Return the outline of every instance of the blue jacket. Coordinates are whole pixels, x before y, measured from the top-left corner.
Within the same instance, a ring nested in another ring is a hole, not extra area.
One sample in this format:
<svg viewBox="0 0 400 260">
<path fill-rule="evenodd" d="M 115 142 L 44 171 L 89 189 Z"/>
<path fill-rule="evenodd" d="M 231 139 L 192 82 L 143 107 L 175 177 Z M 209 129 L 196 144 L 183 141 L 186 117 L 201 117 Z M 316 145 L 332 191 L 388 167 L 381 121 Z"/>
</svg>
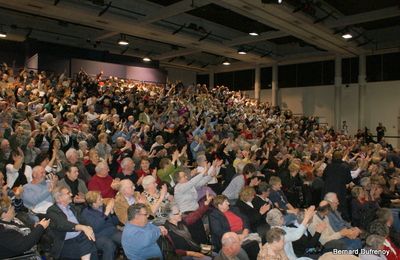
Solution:
<svg viewBox="0 0 400 260">
<path fill-rule="evenodd" d="M 88 207 L 82 210 L 81 216 L 93 229 L 95 236 L 110 236 L 115 233 L 119 231 L 116 227 L 116 226 L 119 222 L 117 217 L 114 215 L 105 216 L 103 212 L 97 210 L 90 207 Z"/>
<path fill-rule="evenodd" d="M 133 260 L 145 260 L 151 258 L 158 258 L 162 259 L 161 251 L 157 243 L 157 241 L 161 234 L 160 229 L 156 226 L 150 223 L 143 227 L 134 225 L 128 222 L 125 226 L 122 235 L 122 245 L 125 253 L 128 259 Z"/>
</svg>

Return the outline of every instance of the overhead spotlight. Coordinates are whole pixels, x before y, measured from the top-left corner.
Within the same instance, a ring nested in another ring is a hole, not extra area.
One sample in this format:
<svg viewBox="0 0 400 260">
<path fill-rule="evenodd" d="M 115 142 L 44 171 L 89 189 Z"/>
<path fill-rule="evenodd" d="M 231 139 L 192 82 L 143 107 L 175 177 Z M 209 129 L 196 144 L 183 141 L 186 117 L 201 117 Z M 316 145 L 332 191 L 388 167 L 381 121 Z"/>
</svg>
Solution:
<svg viewBox="0 0 400 260">
<path fill-rule="evenodd" d="M 260 1 L 264 4 L 282 4 L 283 0 L 262 0 Z"/>
<path fill-rule="evenodd" d="M 249 35 L 252 36 L 257 36 L 260 35 L 256 32 L 249 32 Z"/>
<path fill-rule="evenodd" d="M 149 62 L 152 60 L 148 57 L 144 57 L 142 60 L 145 62 Z"/>
<path fill-rule="evenodd" d="M 227 66 L 231 65 L 231 63 L 226 59 L 225 59 L 222 64 L 222 65 Z"/>
<path fill-rule="evenodd" d="M 351 39 L 353 37 L 350 33 L 346 33 L 341 36 L 345 39 Z"/>
<path fill-rule="evenodd" d="M 119 41 L 118 42 L 119 45 L 124 46 L 129 45 L 129 43 L 126 39 L 126 36 L 122 34 L 121 33 L 121 37 Z"/>
<path fill-rule="evenodd" d="M 7 37 L 7 33 L 3 31 L 1 31 L 0 34 L 0 38 L 6 38 Z"/>
<path fill-rule="evenodd" d="M 238 54 L 242 55 L 246 55 L 247 54 L 246 50 L 245 50 L 242 48 L 241 47 L 238 51 Z"/>
</svg>

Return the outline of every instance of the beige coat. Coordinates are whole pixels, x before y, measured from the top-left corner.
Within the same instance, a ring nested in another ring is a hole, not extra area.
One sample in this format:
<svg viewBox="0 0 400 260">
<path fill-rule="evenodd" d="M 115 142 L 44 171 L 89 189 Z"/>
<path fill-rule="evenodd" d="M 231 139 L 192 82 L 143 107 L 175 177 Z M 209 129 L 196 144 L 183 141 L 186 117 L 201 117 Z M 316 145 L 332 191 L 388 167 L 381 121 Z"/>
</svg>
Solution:
<svg viewBox="0 0 400 260">
<path fill-rule="evenodd" d="M 319 223 L 324 222 L 327 224 L 326 227 L 321 234 L 319 241 L 323 245 L 328 242 L 334 240 L 340 239 L 343 237 L 339 232 L 335 232 L 332 228 L 329 221 L 328 217 L 325 217 L 322 221 L 321 218 L 316 214 L 315 214 L 311 223 L 308 228 L 308 229 L 313 237 L 316 231 L 316 227 Z"/>
</svg>

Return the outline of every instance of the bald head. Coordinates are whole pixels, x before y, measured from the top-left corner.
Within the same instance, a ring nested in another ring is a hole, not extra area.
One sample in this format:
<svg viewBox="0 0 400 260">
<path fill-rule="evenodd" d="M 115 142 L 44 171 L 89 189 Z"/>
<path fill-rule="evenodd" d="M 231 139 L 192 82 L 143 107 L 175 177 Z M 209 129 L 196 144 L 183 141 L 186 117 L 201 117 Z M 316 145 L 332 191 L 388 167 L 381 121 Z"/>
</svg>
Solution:
<svg viewBox="0 0 400 260">
<path fill-rule="evenodd" d="M 319 203 L 319 207 L 323 207 L 329 205 L 328 201 L 324 200 L 323 200 Z"/>
</svg>

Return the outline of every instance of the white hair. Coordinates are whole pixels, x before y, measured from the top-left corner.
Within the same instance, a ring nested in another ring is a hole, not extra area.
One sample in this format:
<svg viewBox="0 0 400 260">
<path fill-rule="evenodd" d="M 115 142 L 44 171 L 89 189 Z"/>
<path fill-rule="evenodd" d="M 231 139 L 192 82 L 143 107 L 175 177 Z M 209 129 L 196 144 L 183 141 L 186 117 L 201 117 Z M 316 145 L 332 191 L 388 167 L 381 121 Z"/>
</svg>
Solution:
<svg viewBox="0 0 400 260">
<path fill-rule="evenodd" d="M 120 164 L 121 167 L 124 168 L 128 165 L 129 162 L 132 162 L 133 164 L 133 160 L 131 158 L 127 157 L 123 159 Z"/>
<path fill-rule="evenodd" d="M 102 171 L 107 167 L 108 167 L 107 163 L 103 161 L 102 161 L 98 163 L 95 168 L 95 172 L 98 173 Z"/>
<path fill-rule="evenodd" d="M 154 183 L 156 180 L 152 175 L 148 175 L 144 177 L 142 181 L 142 185 L 145 190 L 147 188 L 149 184 Z"/>
<path fill-rule="evenodd" d="M 281 226 L 282 224 L 281 218 L 283 217 L 281 211 L 275 208 L 276 209 L 272 209 L 267 213 L 267 217 L 266 220 L 268 224 L 272 227 L 273 226 Z"/>
<path fill-rule="evenodd" d="M 74 155 L 74 154 L 77 155 L 78 155 L 78 153 L 76 149 L 72 148 L 71 148 L 67 150 L 65 155 L 67 159 Z"/>
<path fill-rule="evenodd" d="M 333 202 L 334 198 L 338 198 L 337 197 L 336 193 L 332 192 L 328 192 L 324 197 L 324 201 L 325 200 L 329 202 Z"/>
</svg>

